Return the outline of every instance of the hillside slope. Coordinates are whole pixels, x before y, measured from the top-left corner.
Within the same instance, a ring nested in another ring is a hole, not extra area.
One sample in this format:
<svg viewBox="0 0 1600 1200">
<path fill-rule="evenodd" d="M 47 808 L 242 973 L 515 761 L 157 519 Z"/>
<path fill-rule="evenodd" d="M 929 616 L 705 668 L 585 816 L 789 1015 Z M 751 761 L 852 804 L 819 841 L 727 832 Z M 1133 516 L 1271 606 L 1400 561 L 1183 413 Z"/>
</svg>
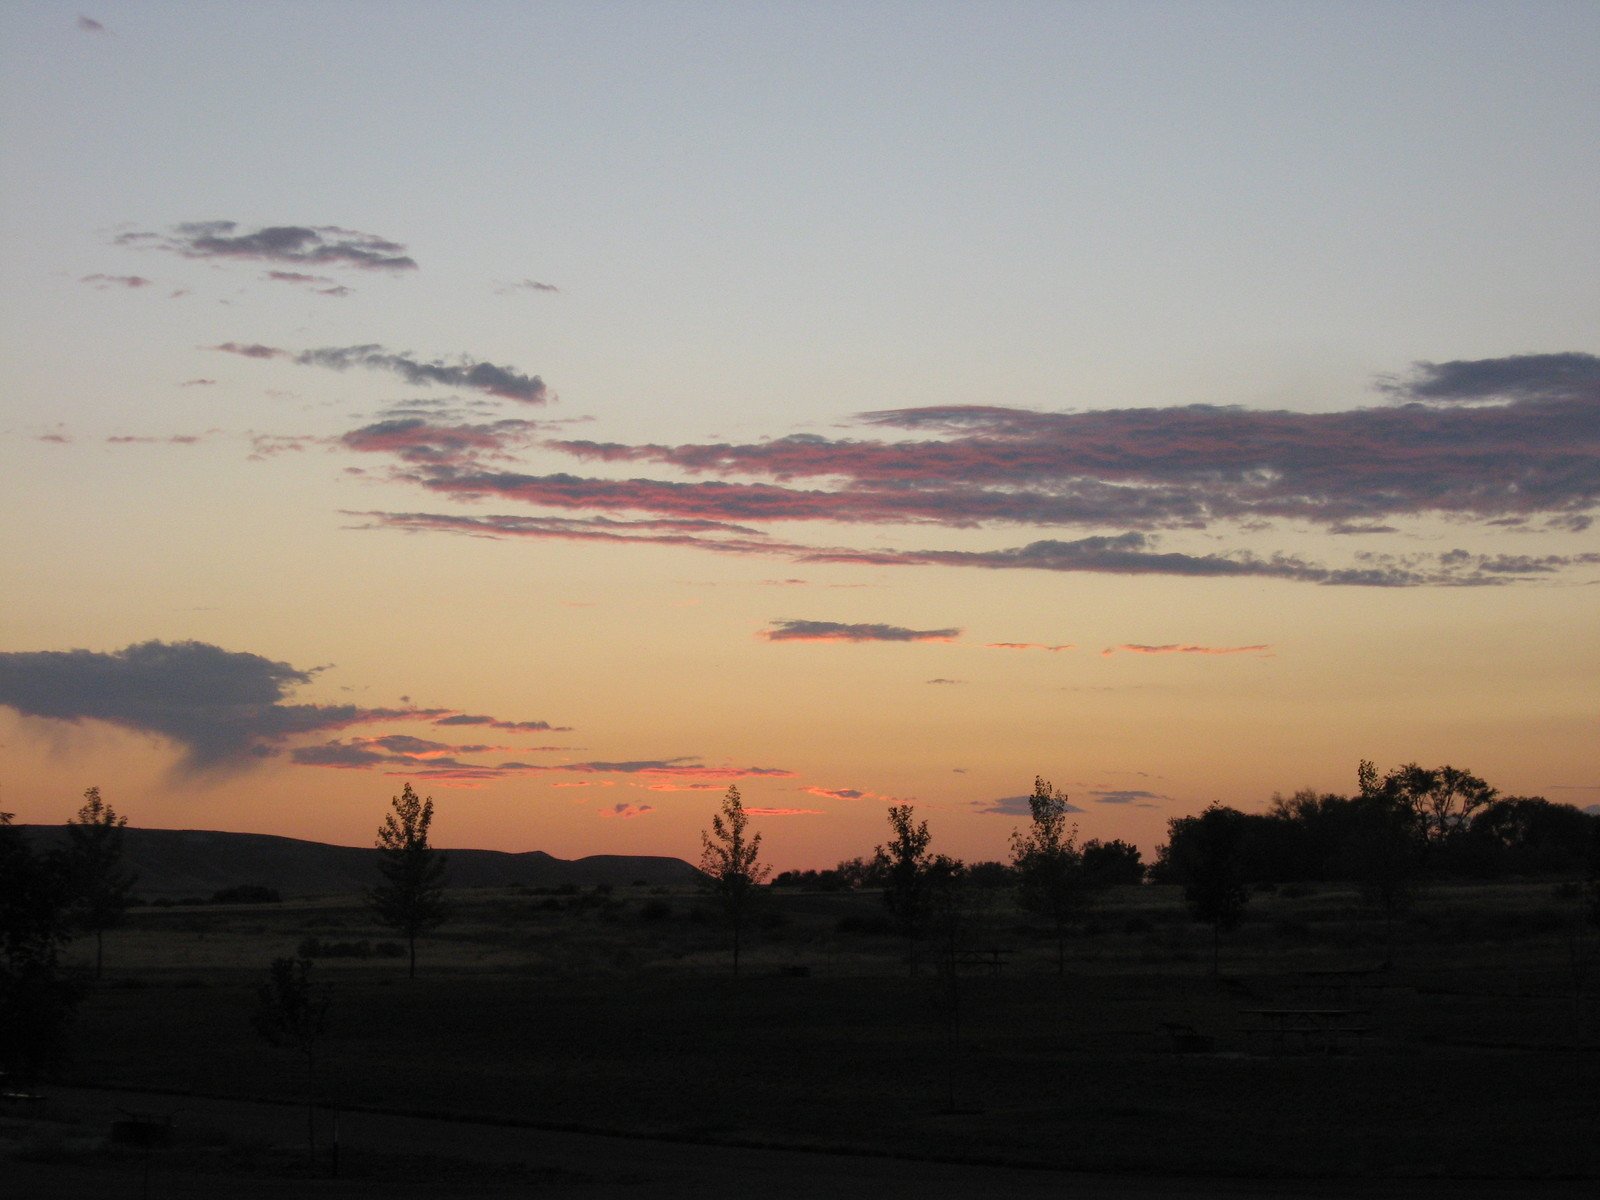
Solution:
<svg viewBox="0 0 1600 1200">
<path fill-rule="evenodd" d="M 270 835 L 198 830 L 129 829 L 125 829 L 125 864 L 138 876 L 134 894 L 147 899 L 208 896 L 223 888 L 253 883 L 277 889 L 285 897 L 360 892 L 378 880 L 376 849 L 330 845 Z M 651 885 L 691 885 L 700 878 L 698 871 L 685 861 L 671 857 L 600 855 L 565 861 L 540 851 L 517 853 L 467 849 L 447 850 L 448 882 L 454 888 L 620 884 L 642 882 Z M 41 848 L 60 844 L 65 838 L 64 826 L 23 826 Z"/>
</svg>

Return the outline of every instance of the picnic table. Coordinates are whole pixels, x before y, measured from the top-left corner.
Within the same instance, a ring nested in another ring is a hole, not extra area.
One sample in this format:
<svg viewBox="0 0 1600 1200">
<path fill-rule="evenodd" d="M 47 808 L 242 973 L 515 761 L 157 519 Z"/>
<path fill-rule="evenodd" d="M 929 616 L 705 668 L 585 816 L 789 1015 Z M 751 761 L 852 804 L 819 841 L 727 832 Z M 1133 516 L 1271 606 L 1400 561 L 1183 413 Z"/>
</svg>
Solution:
<svg viewBox="0 0 1600 1200">
<path fill-rule="evenodd" d="M 1257 1024 L 1244 1030 L 1252 1045 L 1259 1040 L 1265 1040 L 1274 1053 L 1283 1053 L 1293 1049 L 1334 1053 L 1343 1048 L 1349 1038 L 1365 1035 L 1369 1031 L 1363 1021 L 1365 1009 L 1295 1007 L 1291 1008 L 1262 1008 L 1241 1010 L 1244 1015 L 1256 1018 Z"/>
</svg>

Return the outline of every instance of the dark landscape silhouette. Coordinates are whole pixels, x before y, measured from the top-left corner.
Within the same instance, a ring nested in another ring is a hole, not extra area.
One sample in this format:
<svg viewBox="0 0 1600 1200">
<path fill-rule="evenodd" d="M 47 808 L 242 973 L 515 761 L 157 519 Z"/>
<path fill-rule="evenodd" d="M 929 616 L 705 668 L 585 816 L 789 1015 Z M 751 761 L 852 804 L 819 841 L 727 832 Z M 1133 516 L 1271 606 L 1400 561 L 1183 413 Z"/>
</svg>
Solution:
<svg viewBox="0 0 1600 1200">
<path fill-rule="evenodd" d="M 1592 1180 L 1596 1173 L 1596 967 L 1600 960 L 1600 816 L 1538 798 L 1503 797 L 1468 771 L 1361 764 L 1354 796 L 1295 794 L 1252 814 L 1218 805 L 1172 822 L 1151 866 L 1125 842 L 1080 841 L 1067 796 L 1039 777 L 1006 861 L 966 864 L 934 851 L 936 832 L 909 804 L 887 809 L 888 838 L 871 856 L 772 877 L 737 787 L 709 817 L 700 872 L 676 859 L 559 860 L 433 848 L 428 838 L 434 804 L 407 787 L 393 799 L 372 851 L 253 836 L 137 830 L 93 788 L 68 827 L 0 826 L 0 914 L 5 942 L 0 1009 L 5 1099 L 0 1152 L 55 1194 L 136 1169 L 173 1182 L 229 1174 L 248 1184 L 339 1178 L 355 1189 L 384 1177 L 373 1149 L 338 1139 L 339 1110 L 387 1111 L 718 1144 L 756 1144 L 1173 1179 L 1528 1181 Z M 225 1096 L 302 1104 L 303 1145 L 247 1154 L 204 1115 Z M 130 1144 L 130 1119 L 101 1130 L 93 1113 L 130 1088 L 172 1097 Z M 411 1179 L 443 1171 L 491 1196 L 504 1185 L 451 1162 L 449 1145 L 419 1148 Z M 1428 1114 L 1444 1094 L 1457 1117 L 1442 1124 Z"/>
</svg>

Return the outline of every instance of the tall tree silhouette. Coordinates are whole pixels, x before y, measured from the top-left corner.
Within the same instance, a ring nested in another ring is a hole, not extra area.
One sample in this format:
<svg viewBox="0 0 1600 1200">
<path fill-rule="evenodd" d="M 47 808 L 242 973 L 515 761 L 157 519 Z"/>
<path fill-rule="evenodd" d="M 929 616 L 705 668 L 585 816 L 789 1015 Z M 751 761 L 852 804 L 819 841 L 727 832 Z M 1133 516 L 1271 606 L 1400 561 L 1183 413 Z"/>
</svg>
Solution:
<svg viewBox="0 0 1600 1200">
<path fill-rule="evenodd" d="M 121 923 L 136 878 L 122 867 L 125 819 L 103 800 L 98 787 L 89 787 L 84 793 L 84 803 L 66 825 L 65 877 L 71 899 L 70 914 L 75 927 L 94 934 L 96 946 L 95 979 L 101 978 L 103 967 L 103 933 Z"/>
<path fill-rule="evenodd" d="M 251 1021 L 258 1033 L 273 1046 L 287 1045 L 297 1050 L 305 1058 L 308 1149 L 309 1160 L 314 1167 L 316 1160 L 317 1047 L 326 1029 L 326 1017 L 332 994 L 326 985 L 313 984 L 310 977 L 312 963 L 306 958 L 284 957 L 275 959 L 270 967 L 268 980 L 259 986 L 257 1007 Z"/>
<path fill-rule="evenodd" d="M 730 785 L 723 799 L 720 812 L 713 815 L 710 832 L 702 833 L 702 855 L 700 869 L 710 878 L 732 933 L 734 974 L 739 972 L 743 935 L 760 897 L 759 889 L 772 872 L 770 866 L 760 863 L 759 856 L 762 834 L 747 834 L 748 820 L 737 785 Z"/>
<path fill-rule="evenodd" d="M 1026 835 L 1014 830 L 1012 837 L 1012 864 L 1017 876 L 1017 903 L 1026 910 L 1051 921 L 1056 941 L 1058 974 L 1064 973 L 1067 930 L 1089 905 L 1091 894 L 1083 854 L 1076 845 L 1077 829 L 1067 825 L 1068 797 L 1041 777 L 1036 777 L 1033 794 L 1029 798 L 1032 825 Z"/>
<path fill-rule="evenodd" d="M 392 798 L 392 809 L 379 829 L 376 844 L 380 853 L 379 868 L 384 881 L 369 891 L 369 899 L 378 919 L 405 937 L 409 952 L 409 978 L 415 978 L 417 938 L 442 923 L 449 913 L 445 895 L 445 855 L 430 845 L 429 834 L 434 812 L 432 799 L 420 800 L 408 782 L 399 796 Z"/>
<path fill-rule="evenodd" d="M 1394 963 L 1394 927 L 1396 918 L 1413 905 L 1419 886 L 1423 852 L 1428 839 L 1425 818 L 1396 782 L 1405 773 L 1414 773 L 1416 768 L 1404 768 L 1380 783 L 1373 763 L 1363 759 L 1358 768 L 1359 795 L 1354 800 L 1356 818 L 1343 846 L 1347 867 L 1361 885 L 1364 898 L 1383 914 L 1386 967 Z"/>
<path fill-rule="evenodd" d="M 902 936 L 907 940 L 909 973 L 915 976 L 917 968 L 917 944 L 928 923 L 930 902 L 930 871 L 934 861 L 928 850 L 931 840 L 926 821 L 915 822 L 913 805 L 891 805 L 887 815 L 893 835 L 890 841 L 875 848 L 874 870 L 884 883 L 884 899 Z"/>
<path fill-rule="evenodd" d="M 29 1086 L 43 1073 L 58 1065 L 65 1052 L 67 1028 L 84 991 L 79 981 L 61 969 L 58 955 L 69 935 L 65 873 L 60 855 L 37 856 L 21 831 L 11 824 L 12 814 L 0 812 L 0 1070 Z"/>
<path fill-rule="evenodd" d="M 1249 896 L 1243 871 L 1244 858 L 1245 814 L 1215 803 L 1198 816 L 1172 819 L 1169 823 L 1169 837 L 1165 856 L 1171 878 L 1183 885 L 1186 902 L 1194 919 L 1213 926 L 1213 976 L 1220 975 L 1220 933 L 1239 925 Z"/>
</svg>

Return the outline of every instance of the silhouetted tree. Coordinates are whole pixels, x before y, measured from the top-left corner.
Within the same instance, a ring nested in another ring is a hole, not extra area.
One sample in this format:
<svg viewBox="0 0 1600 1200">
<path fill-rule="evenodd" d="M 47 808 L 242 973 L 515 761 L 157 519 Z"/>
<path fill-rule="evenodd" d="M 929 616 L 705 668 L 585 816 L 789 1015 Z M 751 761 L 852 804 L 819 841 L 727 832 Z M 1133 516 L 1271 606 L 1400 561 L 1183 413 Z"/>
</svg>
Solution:
<svg viewBox="0 0 1600 1200">
<path fill-rule="evenodd" d="M 1243 873 L 1244 814 L 1214 803 L 1198 816 L 1169 820 L 1169 839 L 1162 855 L 1172 880 L 1182 884 L 1186 902 L 1194 918 L 1213 927 L 1213 975 L 1220 975 L 1220 933 L 1239 925 L 1249 896 Z"/>
<path fill-rule="evenodd" d="M 68 822 L 65 861 L 67 884 L 71 897 L 71 918 L 75 927 L 94 934 L 96 947 L 94 978 L 103 975 L 103 932 L 120 924 L 127 909 L 135 877 L 123 868 L 124 830 L 128 820 L 103 801 L 98 786 L 86 789 L 83 804 Z"/>
<path fill-rule="evenodd" d="M 842 889 L 859 890 L 864 887 L 873 886 L 876 881 L 874 862 L 859 856 L 846 860 L 842 860 L 832 869 Z"/>
<path fill-rule="evenodd" d="M 1463 840 L 1469 847 L 1469 864 L 1484 874 L 1567 875 L 1582 871 L 1593 830 L 1600 831 L 1600 818 L 1568 804 L 1554 803 L 1540 796 L 1526 797 L 1500 797 L 1476 814 Z"/>
<path fill-rule="evenodd" d="M 968 863 L 965 867 L 965 885 L 973 889 L 992 891 L 1013 888 L 1016 883 L 1015 873 L 1010 864 L 991 860 Z"/>
<path fill-rule="evenodd" d="M 721 811 L 713 816 L 710 833 L 702 833 L 703 850 L 700 868 L 710 879 L 732 932 L 734 974 L 739 972 L 742 934 L 760 897 L 759 887 L 770 874 L 770 867 L 758 861 L 762 834 L 747 835 L 748 821 L 737 786 L 730 785 L 722 802 Z"/>
<path fill-rule="evenodd" d="M 874 872 L 882 880 L 885 902 L 901 935 L 907 939 L 909 972 L 915 976 L 917 965 L 917 944 L 926 927 L 929 904 L 929 871 L 933 861 L 927 850 L 931 840 L 926 821 L 916 822 L 912 804 L 890 806 L 887 814 L 893 835 L 889 842 L 875 848 Z"/>
<path fill-rule="evenodd" d="M 60 855 L 37 856 L 20 830 L 12 826 L 10 813 L 0 813 L 0 1069 L 30 1086 L 43 1073 L 57 1067 L 65 1054 L 67 1030 L 84 991 L 79 981 L 60 967 L 59 953 L 70 933 L 64 868 Z"/>
<path fill-rule="evenodd" d="M 1493 801 L 1498 793 L 1483 780 L 1467 771 L 1448 766 L 1425 768 L 1413 763 L 1394 769 L 1379 780 L 1374 764 L 1364 759 L 1357 773 L 1363 798 L 1379 796 L 1406 804 L 1416 816 L 1425 844 L 1437 847 L 1459 836 L 1470 824 L 1475 814 Z"/>
<path fill-rule="evenodd" d="M 309 1160 L 314 1166 L 316 1159 L 317 1046 L 325 1031 L 331 993 L 326 985 L 313 984 L 310 977 L 312 961 L 302 957 L 282 957 L 274 960 L 269 969 L 269 979 L 257 989 L 258 1004 L 251 1021 L 257 1032 L 273 1046 L 291 1046 L 305 1059 L 308 1148 Z"/>
<path fill-rule="evenodd" d="M 1121 839 L 1104 842 L 1092 838 L 1082 848 L 1083 867 L 1091 889 L 1095 890 L 1124 885 L 1137 885 L 1144 880 L 1145 870 L 1138 847 Z"/>
<path fill-rule="evenodd" d="M 1363 898 L 1381 913 L 1384 921 L 1385 965 L 1394 963 L 1394 929 L 1396 918 L 1413 906 L 1419 886 L 1423 839 L 1414 811 L 1402 802 L 1381 794 L 1362 797 L 1357 803 L 1357 819 L 1344 844 L 1346 871 L 1361 887 Z"/>
<path fill-rule="evenodd" d="M 1083 855 L 1076 845 L 1076 827 L 1067 826 L 1068 797 L 1041 777 L 1036 777 L 1029 803 L 1032 824 L 1028 833 L 1012 832 L 1012 864 L 1017 880 L 1017 899 L 1021 908 L 1051 921 L 1056 941 L 1058 973 L 1064 973 L 1067 932 L 1071 923 L 1080 917 L 1091 901 Z"/>
<path fill-rule="evenodd" d="M 922 877 L 927 927 L 935 942 L 939 990 L 938 1007 L 945 1026 L 947 1101 L 949 1111 L 957 1111 L 958 1085 L 961 1054 L 961 980 L 960 976 L 962 941 L 968 922 L 972 900 L 969 877 L 965 864 L 940 853 L 928 859 Z"/>
<path fill-rule="evenodd" d="M 445 897 L 445 855 L 431 846 L 428 839 L 434 810 L 432 799 L 420 800 L 408 782 L 400 796 L 392 798 L 392 809 L 378 833 L 376 845 L 380 852 L 379 868 L 384 881 L 369 892 L 369 900 L 379 920 L 401 934 L 407 941 L 409 953 L 409 978 L 415 978 L 416 938 L 441 924 L 449 913 Z"/>
</svg>

